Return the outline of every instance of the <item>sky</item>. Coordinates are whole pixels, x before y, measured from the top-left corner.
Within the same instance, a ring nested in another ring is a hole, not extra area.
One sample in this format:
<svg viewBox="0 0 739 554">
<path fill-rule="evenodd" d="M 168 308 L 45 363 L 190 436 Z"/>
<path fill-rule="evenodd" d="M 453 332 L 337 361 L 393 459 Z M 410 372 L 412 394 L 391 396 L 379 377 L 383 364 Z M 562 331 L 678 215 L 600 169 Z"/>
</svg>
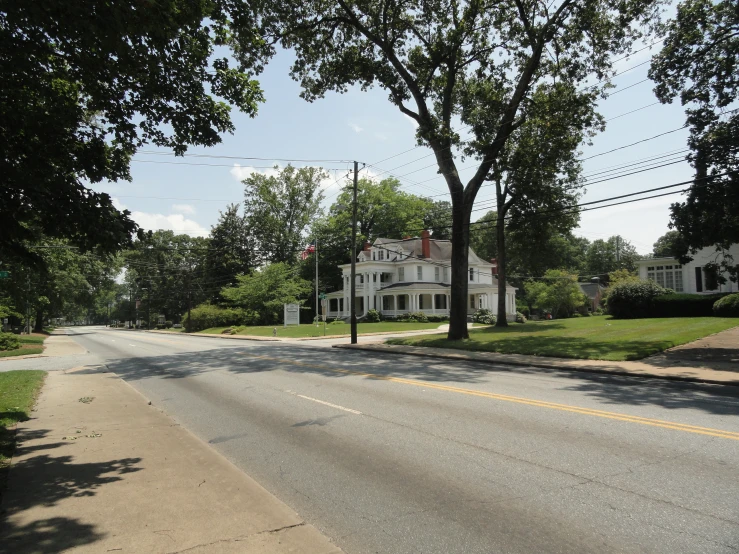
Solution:
<svg viewBox="0 0 739 554">
<path fill-rule="evenodd" d="M 405 191 L 420 195 L 439 195 L 435 199 L 449 199 L 445 180 L 437 174 L 430 148 L 416 147 L 414 123 L 387 100 L 387 93 L 377 87 L 365 92 L 353 88 L 344 94 L 331 93 L 310 104 L 299 97 L 300 85 L 288 76 L 293 54 L 281 51 L 258 78 L 266 96 L 255 119 L 233 109 L 234 134 L 223 136 L 223 143 L 210 148 L 189 148 L 187 157 L 174 157 L 170 151 L 147 146 L 133 158 L 131 182 L 101 183 L 92 188 L 110 193 L 118 207 L 130 210 L 135 221 L 145 229 L 168 229 L 193 235 L 207 235 L 228 203 L 240 202 L 244 196 L 241 180 L 253 172 L 273 172 L 272 166 L 287 164 L 274 159 L 309 160 L 331 160 L 296 162 L 292 165 L 322 166 L 331 174 L 322 184 L 329 206 L 355 160 L 367 165 L 360 175 L 398 176 Z M 658 45 L 617 63 L 622 75 L 614 78 L 612 96 L 600 103 L 599 112 L 608 120 L 606 130 L 582 148 L 584 175 L 591 182 L 610 176 L 599 171 L 668 153 L 679 153 L 662 159 L 667 162 L 677 160 L 686 147 L 687 128 L 614 152 L 607 151 L 681 127 L 686 119 L 679 101 L 670 105 L 656 104 L 652 82 L 645 81 L 649 64 L 640 65 L 659 49 Z M 683 197 L 676 195 L 584 212 L 575 234 L 594 240 L 620 234 L 642 254 L 650 253 L 654 242 L 669 229 L 669 205 Z M 693 171 L 685 161 L 660 168 L 590 185 L 580 202 L 587 202 L 690 180 Z M 483 216 L 492 200 L 491 186 L 479 191 L 472 219 Z M 471 176 L 475 169 L 460 170 L 463 181 Z M 458 162 L 458 167 L 472 166 L 472 161 Z M 238 159 L 255 157 L 269 160 Z"/>
</svg>

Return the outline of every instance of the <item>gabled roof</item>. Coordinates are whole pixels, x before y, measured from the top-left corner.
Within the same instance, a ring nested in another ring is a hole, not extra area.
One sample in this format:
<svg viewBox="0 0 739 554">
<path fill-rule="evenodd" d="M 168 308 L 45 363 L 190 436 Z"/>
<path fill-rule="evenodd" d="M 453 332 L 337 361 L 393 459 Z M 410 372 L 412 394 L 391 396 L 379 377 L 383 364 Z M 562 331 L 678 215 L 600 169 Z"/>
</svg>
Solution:
<svg viewBox="0 0 739 554">
<path fill-rule="evenodd" d="M 597 283 L 577 283 L 582 292 L 588 296 L 589 298 L 594 299 L 597 297 L 598 291 L 603 291 L 604 287 Z"/>
<path fill-rule="evenodd" d="M 419 258 L 424 259 L 422 253 L 422 239 L 417 237 L 403 240 L 393 239 L 379 238 L 374 241 L 373 246 L 379 247 L 384 246 L 400 247 L 413 258 Z M 437 261 L 451 261 L 451 254 L 452 248 L 450 240 L 429 239 L 430 260 Z M 479 264 L 490 265 L 490 263 L 483 260 L 477 256 L 471 248 L 469 250 L 469 263 L 474 264 Z"/>
</svg>

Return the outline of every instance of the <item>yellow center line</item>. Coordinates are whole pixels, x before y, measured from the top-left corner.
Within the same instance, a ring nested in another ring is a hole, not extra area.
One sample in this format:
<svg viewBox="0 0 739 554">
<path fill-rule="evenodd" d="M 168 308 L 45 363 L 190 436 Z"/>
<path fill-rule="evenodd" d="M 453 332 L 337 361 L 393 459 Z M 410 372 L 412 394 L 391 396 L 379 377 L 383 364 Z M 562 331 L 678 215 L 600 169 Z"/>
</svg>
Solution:
<svg viewBox="0 0 739 554">
<path fill-rule="evenodd" d="M 739 441 L 739 432 L 729 431 L 631 415 L 622 413 L 599 410 L 520 397 L 475 390 L 423 381 L 356 371 L 319 364 L 307 363 L 289 359 L 261 355 L 245 354 L 245 356 L 315 369 L 388 381 L 420 387 L 504 401 L 598 417 L 639 424 Z"/>
</svg>

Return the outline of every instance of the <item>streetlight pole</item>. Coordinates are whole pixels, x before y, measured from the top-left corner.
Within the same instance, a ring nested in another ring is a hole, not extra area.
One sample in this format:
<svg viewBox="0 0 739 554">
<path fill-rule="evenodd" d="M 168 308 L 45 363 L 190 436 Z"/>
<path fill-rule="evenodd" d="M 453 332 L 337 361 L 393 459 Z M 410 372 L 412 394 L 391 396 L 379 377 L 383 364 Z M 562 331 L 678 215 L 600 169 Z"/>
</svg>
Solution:
<svg viewBox="0 0 739 554">
<path fill-rule="evenodd" d="M 352 218 L 351 258 L 350 301 L 350 310 L 351 340 L 351 344 L 357 344 L 357 331 L 356 308 L 356 245 L 357 223 L 357 199 L 358 177 L 358 162 L 354 160 L 353 191 Z"/>
<path fill-rule="evenodd" d="M 314 236 L 314 245 L 315 267 L 315 291 L 316 313 L 316 326 L 319 326 L 319 318 L 320 314 L 319 303 L 319 280 L 318 257 L 318 245 L 317 236 Z"/>
</svg>

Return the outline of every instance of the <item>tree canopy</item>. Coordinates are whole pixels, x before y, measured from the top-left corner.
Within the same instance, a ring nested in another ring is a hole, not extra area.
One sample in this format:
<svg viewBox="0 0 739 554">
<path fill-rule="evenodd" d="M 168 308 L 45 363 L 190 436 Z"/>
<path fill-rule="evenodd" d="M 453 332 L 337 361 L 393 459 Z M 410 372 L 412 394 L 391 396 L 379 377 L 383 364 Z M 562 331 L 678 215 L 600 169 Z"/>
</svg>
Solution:
<svg viewBox="0 0 739 554">
<path fill-rule="evenodd" d="M 136 226 L 127 213 L 116 210 L 108 194 L 91 191 L 89 183 L 130 179 L 130 159 L 141 147 L 149 143 L 183 153 L 189 145 L 211 146 L 220 142 L 220 135 L 233 130 L 229 103 L 253 117 L 263 97 L 258 84 L 249 74 L 261 70 L 261 63 L 271 51 L 254 33 L 253 13 L 247 3 L 213 0 L 165 0 L 153 3 L 81 1 L 69 2 L 33 2 L 10 0 L 3 3 L 0 32 L 3 47 L 0 59 L 0 141 L 0 173 L 3 181 L 0 190 L 0 252 L 41 261 L 26 248 L 26 242 L 47 238 L 66 238 L 82 248 L 114 252 L 129 243 Z M 216 47 L 238 41 L 242 67 L 230 67 L 227 58 L 216 56 Z"/>
<path fill-rule="evenodd" d="M 275 168 L 275 174 L 252 173 L 243 182 L 245 186 L 244 219 L 248 235 L 253 239 L 255 249 L 259 253 L 258 260 L 263 262 L 295 264 L 301 251 L 305 243 L 305 232 L 320 213 L 320 204 L 322 200 L 321 181 L 329 176 L 320 168 L 308 167 L 296 168 L 289 164 L 283 169 Z"/>
<path fill-rule="evenodd" d="M 685 263 L 698 248 L 714 246 L 721 252 L 739 241 L 739 111 L 731 108 L 739 97 L 739 11 L 735 0 L 686 0 L 677 5 L 677 16 L 665 26 L 664 48 L 653 59 L 649 74 L 656 83 L 655 93 L 662 103 L 669 103 L 678 97 L 686 110 L 686 125 L 690 130 L 688 145 L 691 150 L 689 159 L 695 170 L 695 180 L 684 202 L 678 202 L 671 205 L 672 225 L 684 238 L 676 253 Z M 737 279 L 737 268 L 727 254 L 722 266 Z"/>
<path fill-rule="evenodd" d="M 682 239 L 678 230 L 671 230 L 659 237 L 653 245 L 652 257 L 679 257 L 681 254 Z"/>
</svg>

